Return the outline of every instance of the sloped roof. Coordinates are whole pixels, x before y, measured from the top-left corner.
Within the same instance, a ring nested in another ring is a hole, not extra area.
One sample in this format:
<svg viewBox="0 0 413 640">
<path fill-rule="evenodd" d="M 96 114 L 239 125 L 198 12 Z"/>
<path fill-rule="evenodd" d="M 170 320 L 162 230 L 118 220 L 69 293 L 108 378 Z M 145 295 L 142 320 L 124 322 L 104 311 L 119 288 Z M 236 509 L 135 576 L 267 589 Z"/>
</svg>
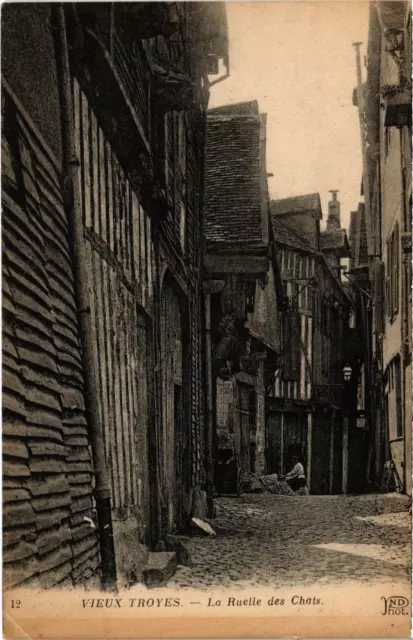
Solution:
<svg viewBox="0 0 413 640">
<path fill-rule="evenodd" d="M 216 107 L 208 109 L 208 116 L 220 115 L 225 116 L 251 116 L 255 117 L 259 116 L 259 107 L 257 101 L 250 101 L 248 102 L 238 103 Z"/>
<path fill-rule="evenodd" d="M 303 251 L 311 253 L 315 253 L 315 250 L 302 238 L 301 238 L 296 234 L 279 219 L 275 215 L 271 215 L 271 221 L 274 238 L 274 242 L 280 244 Z"/>
<path fill-rule="evenodd" d="M 295 196 L 277 200 L 271 200 L 270 207 L 272 216 L 281 215 L 289 213 L 296 213 L 308 211 L 314 211 L 319 213 L 320 217 L 322 216 L 321 209 L 321 201 L 318 193 L 309 194 L 300 196 Z"/>
<path fill-rule="evenodd" d="M 340 251 L 342 257 L 346 257 L 348 255 L 349 249 L 348 241 L 346 231 L 343 229 L 335 229 L 333 230 L 327 230 L 323 231 L 320 235 L 320 246 L 321 250 L 335 249 Z"/>
<path fill-rule="evenodd" d="M 208 111 L 207 118 L 206 153 L 205 210 L 205 231 L 207 243 L 241 243 L 253 247 L 258 245 L 263 246 L 262 198 L 261 185 L 260 146 L 260 119 L 257 101 L 219 107 Z"/>
</svg>

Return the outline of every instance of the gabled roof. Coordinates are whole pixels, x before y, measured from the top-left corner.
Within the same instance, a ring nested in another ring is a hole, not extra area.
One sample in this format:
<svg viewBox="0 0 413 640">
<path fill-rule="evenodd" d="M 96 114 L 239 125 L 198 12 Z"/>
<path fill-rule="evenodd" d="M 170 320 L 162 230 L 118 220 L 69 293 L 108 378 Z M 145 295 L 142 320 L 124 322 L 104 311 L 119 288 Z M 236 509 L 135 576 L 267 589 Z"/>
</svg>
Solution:
<svg viewBox="0 0 413 640">
<path fill-rule="evenodd" d="M 235 243 L 250 247 L 264 246 L 264 236 L 262 208 L 262 168 L 260 158 L 260 135 L 261 127 L 260 116 L 257 101 L 219 107 L 208 111 L 207 118 L 206 153 L 205 213 L 205 231 L 207 244 L 218 243 Z"/>
<path fill-rule="evenodd" d="M 300 196 L 295 196 L 278 200 L 271 200 L 270 207 L 272 216 L 303 212 L 308 211 L 313 211 L 319 214 L 320 218 L 322 217 L 320 197 L 318 193 L 309 194 Z"/>
<path fill-rule="evenodd" d="M 288 227 L 275 215 L 271 215 L 271 221 L 275 243 L 290 247 L 302 251 L 309 253 L 317 253 L 311 246 L 296 234 Z"/>
</svg>

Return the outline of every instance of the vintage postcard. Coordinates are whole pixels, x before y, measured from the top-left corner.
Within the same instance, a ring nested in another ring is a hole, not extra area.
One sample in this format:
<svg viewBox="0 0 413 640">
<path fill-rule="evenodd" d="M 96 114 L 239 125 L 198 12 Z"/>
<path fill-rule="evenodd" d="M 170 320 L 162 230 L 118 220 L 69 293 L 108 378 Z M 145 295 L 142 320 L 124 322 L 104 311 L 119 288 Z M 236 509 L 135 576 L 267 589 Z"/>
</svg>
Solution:
<svg viewBox="0 0 413 640">
<path fill-rule="evenodd" d="M 275 0 L 266 2 L 5 2 L 1 12 L 2 222 L 3 627 L 6 638 L 369 638 L 411 637 L 412 448 L 411 365 L 412 332 L 411 5 L 408 1 Z"/>
</svg>

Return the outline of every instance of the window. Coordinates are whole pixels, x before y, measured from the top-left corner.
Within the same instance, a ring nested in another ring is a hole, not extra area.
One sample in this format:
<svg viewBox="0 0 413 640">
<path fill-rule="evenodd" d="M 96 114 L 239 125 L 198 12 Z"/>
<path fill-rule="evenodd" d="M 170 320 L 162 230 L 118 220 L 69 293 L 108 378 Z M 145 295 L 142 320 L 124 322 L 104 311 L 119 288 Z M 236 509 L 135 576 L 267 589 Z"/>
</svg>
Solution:
<svg viewBox="0 0 413 640">
<path fill-rule="evenodd" d="M 400 262 L 400 244 L 399 223 L 396 222 L 392 232 L 387 241 L 387 254 L 386 277 L 386 306 L 388 319 L 392 322 L 397 314 L 399 306 L 399 284 Z"/>
<path fill-rule="evenodd" d="M 394 362 L 394 367 L 395 381 L 394 379 L 396 398 L 396 434 L 398 438 L 403 436 L 402 406 L 401 387 L 401 372 L 400 357 L 397 357 Z"/>
<path fill-rule="evenodd" d="M 384 136 L 385 136 L 384 144 L 385 152 L 385 159 L 387 159 L 389 151 L 389 147 L 391 142 L 391 127 L 386 127 Z"/>
<path fill-rule="evenodd" d="M 395 435 L 397 439 L 403 437 L 402 395 L 401 372 L 401 363 L 400 356 L 396 356 L 389 365 L 387 374 L 388 380 L 388 414 L 387 416 L 389 428 L 393 425 L 396 425 Z"/>
<path fill-rule="evenodd" d="M 298 303 L 299 287 L 297 283 L 293 282 L 291 285 L 291 308 L 294 312 L 298 310 Z"/>
<path fill-rule="evenodd" d="M 296 255 L 295 266 L 295 270 L 294 277 L 297 279 L 301 278 L 300 277 L 301 257 L 301 256 L 297 254 Z"/>
</svg>

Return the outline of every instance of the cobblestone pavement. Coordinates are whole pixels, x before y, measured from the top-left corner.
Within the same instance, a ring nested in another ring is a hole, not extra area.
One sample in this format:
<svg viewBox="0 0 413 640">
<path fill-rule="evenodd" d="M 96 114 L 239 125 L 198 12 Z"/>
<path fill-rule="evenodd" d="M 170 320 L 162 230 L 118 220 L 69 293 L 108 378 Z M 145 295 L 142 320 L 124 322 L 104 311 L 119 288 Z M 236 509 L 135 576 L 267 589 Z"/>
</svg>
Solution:
<svg viewBox="0 0 413 640">
<path fill-rule="evenodd" d="M 217 516 L 212 522 L 217 534 L 216 539 L 196 536 L 182 539 L 191 555 L 193 567 L 179 566 L 167 587 L 212 589 L 220 587 L 242 588 L 256 586 L 278 587 L 341 584 L 348 580 L 361 582 L 366 584 L 392 580 L 409 581 L 411 557 L 411 526 L 407 498 L 398 495 L 328 496 L 315 496 L 295 497 L 262 494 L 258 495 L 244 495 L 239 498 L 221 497 L 215 500 Z"/>
</svg>

